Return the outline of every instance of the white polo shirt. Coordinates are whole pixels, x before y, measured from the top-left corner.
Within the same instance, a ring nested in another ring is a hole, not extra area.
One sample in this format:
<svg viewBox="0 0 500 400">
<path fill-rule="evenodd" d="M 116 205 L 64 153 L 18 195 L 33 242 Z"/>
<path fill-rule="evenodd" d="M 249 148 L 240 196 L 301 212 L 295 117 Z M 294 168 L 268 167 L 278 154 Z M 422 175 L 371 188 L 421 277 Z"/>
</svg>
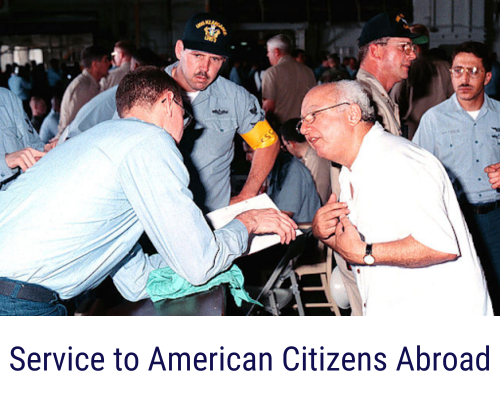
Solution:
<svg viewBox="0 0 500 400">
<path fill-rule="evenodd" d="M 408 268 L 392 266 L 352 266 L 362 298 L 364 315 L 494 315 L 483 272 L 467 227 L 459 207 L 452 185 L 441 163 L 432 155 L 404 138 L 392 135 L 385 131 L 377 122 L 365 137 L 351 169 L 343 167 L 340 175 L 341 201 L 347 202 L 350 210 L 349 219 L 365 237 L 367 243 L 377 243 L 395 241 L 411 236 L 426 246 L 439 251 L 459 255 L 457 260 L 422 268 Z"/>
</svg>

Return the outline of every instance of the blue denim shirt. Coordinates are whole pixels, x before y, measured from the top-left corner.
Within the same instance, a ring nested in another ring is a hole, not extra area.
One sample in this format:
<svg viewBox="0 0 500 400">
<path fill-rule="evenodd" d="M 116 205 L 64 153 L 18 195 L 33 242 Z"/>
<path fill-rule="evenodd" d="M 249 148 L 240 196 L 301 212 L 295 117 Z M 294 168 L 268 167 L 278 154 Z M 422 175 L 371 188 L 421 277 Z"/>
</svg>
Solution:
<svg viewBox="0 0 500 400">
<path fill-rule="evenodd" d="M 193 192 L 195 200 L 205 212 L 211 211 L 229 205 L 231 192 L 230 181 L 230 165 L 234 156 L 234 137 L 236 133 L 242 135 L 252 130 L 255 124 L 265 119 L 265 114 L 256 98 L 242 87 L 220 76 L 206 89 L 201 91 L 191 105 L 195 121 L 185 130 L 181 146 L 192 181 L 190 188 Z M 170 76 L 177 63 L 167 67 L 165 70 Z"/>
<path fill-rule="evenodd" d="M 6 189 L 21 170 L 17 168 L 12 169 L 7 166 L 5 159 L 5 155 L 11 153 L 30 147 L 43 152 L 44 144 L 32 126 L 24 110 L 20 99 L 9 90 L 0 87 L 0 186 L 2 190 Z"/>
<path fill-rule="evenodd" d="M 500 199 L 500 193 L 492 189 L 487 175 L 483 169 L 492 164 L 500 162 L 500 102 L 494 100 L 485 95 L 485 101 L 475 121 L 462 107 L 454 94 L 452 97 L 427 111 L 423 116 L 415 135 L 413 141 L 436 156 L 444 165 L 453 183 L 463 190 L 469 202 L 475 204 L 492 202 Z"/>
<path fill-rule="evenodd" d="M 204 283 L 219 272 L 229 267 L 234 259 L 246 250 L 248 239 L 247 229 L 241 222 L 234 220 L 223 228 L 212 232 L 199 209 L 192 200 L 192 194 L 187 188 L 189 177 L 173 138 L 159 127 L 134 119 L 106 121 L 55 148 L 24 174 L 6 191 L 0 193 L 0 276 L 42 285 L 58 292 L 62 299 L 70 298 L 96 286 L 110 274 L 118 289 L 126 299 L 135 300 L 147 297 L 145 289 L 149 272 L 153 269 L 169 266 L 181 276 L 196 285 Z M 159 254 L 147 256 L 136 242 L 145 230 Z"/>
</svg>

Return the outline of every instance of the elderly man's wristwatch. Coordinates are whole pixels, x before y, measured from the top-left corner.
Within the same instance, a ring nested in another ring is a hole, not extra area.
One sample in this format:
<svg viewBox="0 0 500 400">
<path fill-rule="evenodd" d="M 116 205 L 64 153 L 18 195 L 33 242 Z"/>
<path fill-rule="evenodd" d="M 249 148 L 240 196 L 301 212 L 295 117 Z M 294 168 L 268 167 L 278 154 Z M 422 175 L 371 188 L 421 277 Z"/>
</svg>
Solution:
<svg viewBox="0 0 500 400">
<path fill-rule="evenodd" d="M 365 255 L 363 259 L 364 263 L 367 265 L 372 265 L 375 263 L 375 259 L 372 254 L 372 246 L 374 245 L 366 243 L 366 246 Z"/>
</svg>

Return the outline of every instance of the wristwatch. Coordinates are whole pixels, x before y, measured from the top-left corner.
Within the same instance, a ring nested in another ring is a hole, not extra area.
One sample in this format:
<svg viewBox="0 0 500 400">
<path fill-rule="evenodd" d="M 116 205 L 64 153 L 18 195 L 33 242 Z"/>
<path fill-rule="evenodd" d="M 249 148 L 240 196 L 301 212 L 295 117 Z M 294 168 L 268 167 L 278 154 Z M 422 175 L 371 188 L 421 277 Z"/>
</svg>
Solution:
<svg viewBox="0 0 500 400">
<path fill-rule="evenodd" d="M 375 259 L 372 254 L 372 246 L 374 245 L 367 243 L 365 253 L 363 260 L 365 264 L 370 266 L 374 264 L 375 263 Z"/>
</svg>

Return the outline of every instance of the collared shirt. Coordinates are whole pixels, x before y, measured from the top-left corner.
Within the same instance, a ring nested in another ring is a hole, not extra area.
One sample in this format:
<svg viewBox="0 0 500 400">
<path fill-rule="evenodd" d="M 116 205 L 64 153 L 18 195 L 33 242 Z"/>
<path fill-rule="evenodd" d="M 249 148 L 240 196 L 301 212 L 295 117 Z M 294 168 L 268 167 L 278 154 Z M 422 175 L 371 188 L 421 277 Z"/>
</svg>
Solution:
<svg viewBox="0 0 500 400">
<path fill-rule="evenodd" d="M 187 188 L 189 177 L 173 138 L 159 127 L 136 119 L 123 119 L 105 122 L 55 148 L 24 174 L 6 191 L 0 193 L 0 276 L 42 285 L 56 291 L 65 300 L 95 287 L 110 274 L 122 296 L 132 301 L 147 297 L 145 288 L 149 273 L 153 269 L 168 266 L 181 276 L 197 286 L 231 265 L 233 260 L 246 250 L 248 239 L 247 228 L 236 219 L 221 229 L 212 232 L 199 209 L 192 200 L 192 194 Z M 144 254 L 137 242 L 144 230 L 159 253 L 150 257 Z"/>
<path fill-rule="evenodd" d="M 302 101 L 309 90 L 316 85 L 316 80 L 313 72 L 309 67 L 297 62 L 289 55 L 282 56 L 277 64 L 266 70 L 263 77 L 262 86 L 262 98 L 275 101 L 275 108 L 274 113 L 281 124 L 292 118 L 299 118 L 300 114 Z"/>
<path fill-rule="evenodd" d="M 401 240 L 411 235 L 415 240 L 434 250 L 459 256 L 457 260 L 421 268 L 377 265 L 373 267 L 352 265 L 363 302 L 365 315 L 390 315 L 395 316 L 418 315 L 492 315 L 492 309 L 482 269 L 452 186 L 443 166 L 434 156 L 405 139 L 389 134 L 377 122 L 364 138 L 358 154 L 350 169 L 343 167 L 340 175 L 341 191 L 341 200 L 347 202 L 350 211 L 349 218 L 368 243 L 381 243 Z"/>
<path fill-rule="evenodd" d="M 39 134 L 42 142 L 47 143 L 58 134 L 58 128 L 60 113 L 53 110 L 51 110 L 49 114 L 45 118 L 42 123 Z"/>
<path fill-rule="evenodd" d="M 456 187 L 463 190 L 469 202 L 473 204 L 486 203 L 500 200 L 500 193 L 491 188 L 488 177 L 484 170 L 487 166 L 500 162 L 500 102 L 492 99 L 485 95 L 485 100 L 475 121 L 462 107 L 455 94 L 451 98 L 432 108 L 423 115 L 420 124 L 413 141 L 433 154 L 443 163 Z"/>
<path fill-rule="evenodd" d="M 234 156 L 234 137 L 236 133 L 242 135 L 252 130 L 256 123 L 265 119 L 264 112 L 261 108 L 257 99 L 242 87 L 220 76 L 206 89 L 201 91 L 191 104 L 192 110 L 195 120 L 185 131 L 180 144 L 191 179 L 190 188 L 193 193 L 195 201 L 205 213 L 229 205 L 231 193 L 230 178 L 230 165 Z M 178 63 L 166 67 L 165 71 L 170 75 Z"/>
<path fill-rule="evenodd" d="M 378 120 L 388 132 L 392 133 L 399 136 L 401 135 L 401 128 L 399 114 L 399 107 L 394 102 L 382 85 L 374 76 L 365 70 L 359 69 L 356 78 L 372 97 L 374 103 L 376 104 Z"/>
<path fill-rule="evenodd" d="M 116 112 L 116 94 L 118 86 L 117 85 L 97 95 L 84 105 L 80 109 L 73 120 L 59 136 L 59 139 L 61 143 L 67 139 L 75 136 L 93 127 L 101 122 L 112 119 Z"/>
<path fill-rule="evenodd" d="M 100 87 L 98 83 L 88 71 L 87 69 L 84 69 L 81 74 L 76 77 L 69 85 L 64 93 L 61 104 L 59 128 L 59 134 L 71 123 L 82 106 L 88 102 L 100 92 Z"/>
<path fill-rule="evenodd" d="M 5 158 L 6 154 L 12 153 L 28 147 L 41 151 L 44 149 L 44 144 L 34 130 L 29 119 L 25 113 L 20 99 L 8 89 L 0 88 L 0 182 L 1 190 L 5 190 L 16 176 L 21 173 L 20 167 L 12 169 L 8 167 Z"/>
<path fill-rule="evenodd" d="M 128 61 L 122 63 L 120 67 L 110 70 L 107 76 L 102 78 L 100 81 L 101 91 L 103 92 L 119 84 L 123 78 L 131 69 L 131 63 Z"/>
</svg>

